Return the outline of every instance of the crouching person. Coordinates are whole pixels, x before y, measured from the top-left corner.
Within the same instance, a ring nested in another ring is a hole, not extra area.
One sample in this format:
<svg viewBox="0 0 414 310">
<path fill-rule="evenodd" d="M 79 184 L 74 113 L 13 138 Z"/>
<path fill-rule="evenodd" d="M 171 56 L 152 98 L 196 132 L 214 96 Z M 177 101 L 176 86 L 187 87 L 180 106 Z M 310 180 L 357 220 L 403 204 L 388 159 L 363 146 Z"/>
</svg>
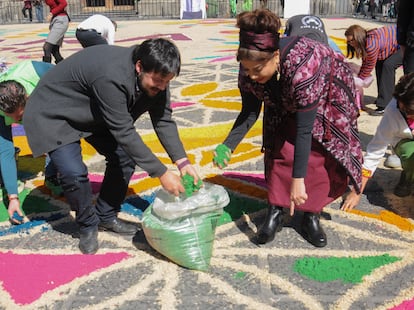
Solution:
<svg viewBox="0 0 414 310">
<path fill-rule="evenodd" d="M 130 179 L 137 164 L 152 177 L 158 177 L 164 189 L 175 196 L 184 191 L 180 176 L 169 170 L 150 150 L 137 132 L 134 123 L 145 111 L 149 113 L 155 132 L 171 159 L 177 166 L 181 174 L 188 174 L 194 177 L 194 183 L 199 180 L 195 170 L 188 160 L 178 134 L 177 126 L 173 120 L 170 102 L 169 82 L 179 74 L 181 64 L 179 51 L 173 43 L 164 39 L 149 39 L 138 46 L 126 47 L 103 45 L 92 46 L 68 57 L 44 76 L 30 97 L 23 117 L 23 121 L 30 146 L 35 157 L 48 152 L 58 171 L 64 194 L 72 210 L 76 211 L 76 220 L 80 229 L 79 247 L 82 253 L 93 254 L 98 250 L 98 228 L 121 234 L 135 234 L 138 229 L 137 224 L 120 220 L 117 216 L 127 191 Z M 80 139 L 83 138 L 106 158 L 106 169 L 99 196 L 94 203 L 87 168 L 82 159 Z"/>
<path fill-rule="evenodd" d="M 383 116 L 374 136 L 367 146 L 362 173 L 362 188 L 361 193 L 365 187 L 368 180 L 374 173 L 380 161 L 385 154 L 388 144 L 392 145 L 396 154 L 401 159 L 402 169 L 400 179 L 394 190 L 394 194 L 400 197 L 404 197 L 411 194 L 411 187 L 414 181 L 414 73 L 409 73 L 401 78 L 396 86 L 393 94 L 393 98 L 386 108 Z M 342 206 L 342 210 L 350 210 L 359 204 L 361 194 L 358 194 L 354 191 L 350 192 Z"/>
</svg>

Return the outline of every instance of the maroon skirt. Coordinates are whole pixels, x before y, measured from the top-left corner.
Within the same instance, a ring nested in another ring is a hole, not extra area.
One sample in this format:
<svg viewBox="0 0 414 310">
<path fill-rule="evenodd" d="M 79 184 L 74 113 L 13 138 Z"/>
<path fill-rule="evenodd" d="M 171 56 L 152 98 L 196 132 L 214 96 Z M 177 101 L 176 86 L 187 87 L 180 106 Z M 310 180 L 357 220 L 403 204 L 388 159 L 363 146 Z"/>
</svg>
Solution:
<svg viewBox="0 0 414 310">
<path fill-rule="evenodd" d="M 330 203 L 345 193 L 348 183 L 348 178 L 345 169 L 325 150 L 321 144 L 312 139 L 311 151 L 308 164 L 306 176 L 304 180 L 308 199 L 305 203 L 299 206 L 295 206 L 295 210 L 317 213 L 321 211 L 323 207 Z M 290 208 L 290 192 L 292 176 L 294 152 L 295 130 L 295 122 L 292 120 L 287 122 L 282 134 L 275 137 L 275 145 L 272 151 L 266 151 L 265 156 L 265 172 L 268 191 L 268 200 L 270 204 L 286 208 Z"/>
</svg>

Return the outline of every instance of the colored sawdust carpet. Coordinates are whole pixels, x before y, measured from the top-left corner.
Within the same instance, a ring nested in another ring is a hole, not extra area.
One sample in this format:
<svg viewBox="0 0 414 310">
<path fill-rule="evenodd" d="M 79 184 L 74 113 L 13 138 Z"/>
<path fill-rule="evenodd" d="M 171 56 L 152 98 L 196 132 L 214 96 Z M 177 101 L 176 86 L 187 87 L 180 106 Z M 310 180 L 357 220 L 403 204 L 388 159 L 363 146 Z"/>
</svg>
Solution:
<svg viewBox="0 0 414 310">
<path fill-rule="evenodd" d="M 129 256 L 127 253 L 111 253 L 92 255 L 88 255 L 74 254 L 70 255 L 34 254 L 17 254 L 10 251 L 5 253 L 0 252 L 0 279 L 3 289 L 7 291 L 16 304 L 29 304 L 40 297 L 43 293 L 70 282 L 76 278 L 88 275 L 94 271 L 101 269 L 125 259 Z"/>
</svg>

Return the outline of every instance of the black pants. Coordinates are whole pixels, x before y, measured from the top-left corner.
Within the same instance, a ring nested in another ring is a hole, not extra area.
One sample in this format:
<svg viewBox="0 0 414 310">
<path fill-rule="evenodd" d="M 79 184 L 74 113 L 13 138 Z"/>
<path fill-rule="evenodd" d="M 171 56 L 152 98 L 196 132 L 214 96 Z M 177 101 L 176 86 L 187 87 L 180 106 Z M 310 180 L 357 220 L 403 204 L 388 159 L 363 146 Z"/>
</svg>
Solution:
<svg viewBox="0 0 414 310">
<path fill-rule="evenodd" d="M 26 19 L 27 17 L 26 10 L 28 10 L 29 14 L 29 20 L 32 21 L 32 8 L 28 8 L 24 7 L 22 10 L 23 15 Z"/>
<path fill-rule="evenodd" d="M 100 33 L 93 29 L 84 30 L 80 29 L 76 29 L 76 37 L 81 44 L 84 48 L 91 46 L 96 45 L 108 44 L 106 39 L 102 37 Z"/>
<path fill-rule="evenodd" d="M 395 84 L 395 79 L 396 69 L 403 64 L 403 58 L 402 51 L 398 50 L 397 52 L 393 54 L 385 60 L 377 61 L 375 69 L 376 73 L 377 86 L 378 90 L 378 95 L 375 106 L 385 108 L 388 104 L 392 98 L 392 94 L 394 90 Z"/>
<path fill-rule="evenodd" d="M 75 142 L 61 147 L 49 153 L 49 154 L 59 173 L 59 178 L 66 198 L 72 210 L 76 212 L 76 219 L 81 231 L 86 231 L 97 226 L 100 221 L 106 222 L 115 218 L 125 197 L 130 179 L 135 170 L 135 164 L 132 160 L 117 143 L 111 134 L 107 132 L 102 134 L 96 134 L 85 139 L 89 143 L 106 159 L 106 168 L 104 177 L 98 198 L 94 206 L 91 187 L 88 176 L 88 170 L 82 159 L 80 142 Z"/>
</svg>

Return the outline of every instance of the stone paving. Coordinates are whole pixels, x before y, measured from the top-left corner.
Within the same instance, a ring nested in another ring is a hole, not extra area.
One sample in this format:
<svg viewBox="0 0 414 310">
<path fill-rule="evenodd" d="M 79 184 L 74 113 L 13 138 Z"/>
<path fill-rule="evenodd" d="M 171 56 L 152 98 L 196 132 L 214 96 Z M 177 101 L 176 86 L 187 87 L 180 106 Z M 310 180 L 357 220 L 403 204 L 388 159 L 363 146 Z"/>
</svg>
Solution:
<svg viewBox="0 0 414 310">
<path fill-rule="evenodd" d="M 43 186 L 42 159 L 32 159 L 24 135 L 15 137 L 16 144 L 23 149 L 19 161 L 19 170 L 29 192 L 25 200 L 30 223 L 13 227 L 7 222 L 0 223 L 0 309 L 342 309 L 412 309 L 414 294 L 413 216 L 412 197 L 402 199 L 394 196 L 391 192 L 399 177 L 399 171 L 380 167 L 366 191 L 356 213 L 340 212 L 338 201 L 325 208 L 322 222 L 328 237 L 328 245 L 322 249 L 314 248 L 302 238 L 299 232 L 300 214 L 286 220 L 285 226 L 272 243 L 261 246 L 255 244 L 255 232 L 264 218 L 266 208 L 261 146 L 261 121 L 257 124 L 236 151 L 228 168 L 222 171 L 211 165 L 211 151 L 224 139 L 240 109 L 237 87 L 237 63 L 234 57 L 238 39 L 233 19 L 221 20 L 195 20 L 119 21 L 115 44 L 128 46 L 150 37 L 162 36 L 174 40 L 182 52 L 183 63 L 181 75 L 171 85 L 174 115 L 190 158 L 205 181 L 224 185 L 232 200 L 216 230 L 213 255 L 209 270 L 205 272 L 191 270 L 178 266 L 152 249 L 141 232 L 132 238 L 104 232 L 99 233 L 100 250 L 95 256 L 79 255 L 77 230 L 65 199 L 52 196 Z M 1 55 L 10 65 L 26 58 L 41 60 L 43 40 L 47 33 L 47 24 L 0 25 Z M 137 168 L 120 216 L 140 223 L 143 209 L 151 203 L 159 184 Z M 356 22 L 370 29 L 380 25 L 366 20 L 348 19 L 325 19 L 328 33 L 340 45 L 346 27 Z M 94 192 L 98 192 L 105 161 L 85 145 L 85 159 L 88 165 Z M 145 141 L 166 164 L 171 165 L 152 132 L 149 118 L 139 119 L 136 126 Z M 364 147 L 372 136 L 380 119 L 361 112 L 360 129 Z M 65 57 L 81 49 L 74 36 L 76 24 L 71 23 L 62 51 Z M 366 91 L 365 101 L 369 110 L 374 108 L 370 103 L 375 99 L 376 89 L 374 85 Z M 372 259 L 378 264 L 373 267 L 362 263 Z M 355 281 L 355 273 L 361 273 L 360 281 Z"/>
</svg>

